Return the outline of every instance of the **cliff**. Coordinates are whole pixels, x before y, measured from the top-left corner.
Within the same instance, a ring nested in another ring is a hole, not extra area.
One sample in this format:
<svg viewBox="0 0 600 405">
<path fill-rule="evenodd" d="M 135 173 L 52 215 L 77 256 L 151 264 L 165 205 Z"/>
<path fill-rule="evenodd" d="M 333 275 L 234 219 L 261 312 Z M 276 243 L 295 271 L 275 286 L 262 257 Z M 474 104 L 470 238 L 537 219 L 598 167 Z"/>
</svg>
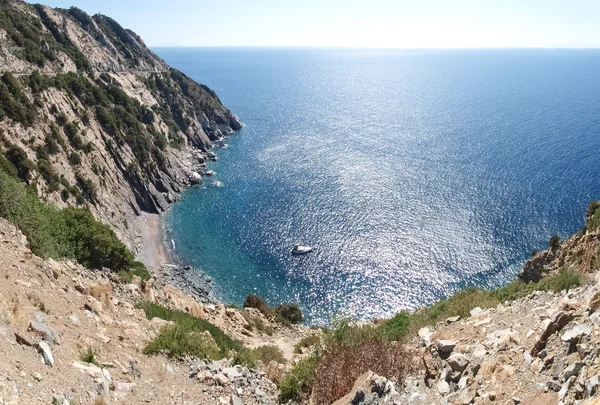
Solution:
<svg viewBox="0 0 600 405">
<path fill-rule="evenodd" d="M 18 169 L 21 179 L 36 188 L 39 196 L 57 207 L 72 205 L 88 206 L 95 216 L 112 227 L 120 238 L 134 250 L 138 250 L 144 225 L 139 219 L 142 213 L 159 213 L 165 210 L 183 188 L 200 180 L 204 162 L 213 156 L 209 151 L 215 141 L 241 128 L 241 121 L 224 106 L 213 91 L 171 68 L 148 48 L 137 34 L 120 26 L 115 20 L 103 15 L 90 16 L 78 9 L 54 9 L 40 5 L 31 5 L 19 0 L 0 1 L 0 132 L 0 151 Z"/>
</svg>

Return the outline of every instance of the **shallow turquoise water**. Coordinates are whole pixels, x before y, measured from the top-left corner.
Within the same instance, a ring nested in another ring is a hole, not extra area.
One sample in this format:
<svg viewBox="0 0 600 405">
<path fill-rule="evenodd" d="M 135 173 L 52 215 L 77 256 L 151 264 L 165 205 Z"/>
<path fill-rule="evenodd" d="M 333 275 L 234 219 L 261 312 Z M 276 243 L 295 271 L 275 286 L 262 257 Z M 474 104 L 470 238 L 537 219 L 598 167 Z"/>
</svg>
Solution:
<svg viewBox="0 0 600 405">
<path fill-rule="evenodd" d="M 209 49 L 155 49 L 168 63 L 215 90 L 223 102 L 243 120 L 247 127 L 227 140 L 228 148 L 216 150 L 219 160 L 209 166 L 217 175 L 184 193 L 182 201 L 172 208 L 167 219 L 181 259 L 201 268 L 214 279 L 218 295 L 227 302 L 241 304 L 248 293 L 258 293 L 272 303 L 298 301 L 311 323 L 327 323 L 335 313 L 369 319 L 428 304 L 465 286 L 497 287 L 512 278 L 533 249 L 543 249 L 552 233 L 568 236 L 583 225 L 585 208 L 591 199 L 600 197 L 598 150 L 600 143 L 600 52 L 527 50 L 483 51 L 401 51 L 213 48 Z M 299 241 L 315 247 L 315 253 L 302 257 L 291 257 L 290 248 Z M 212 180 L 222 181 L 224 187 L 211 187 Z"/>
</svg>

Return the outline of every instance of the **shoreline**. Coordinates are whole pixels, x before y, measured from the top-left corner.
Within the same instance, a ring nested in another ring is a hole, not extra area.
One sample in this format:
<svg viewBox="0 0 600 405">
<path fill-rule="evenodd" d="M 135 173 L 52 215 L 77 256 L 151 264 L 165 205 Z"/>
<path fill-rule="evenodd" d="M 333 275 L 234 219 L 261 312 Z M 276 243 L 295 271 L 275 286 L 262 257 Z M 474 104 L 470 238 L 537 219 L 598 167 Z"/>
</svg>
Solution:
<svg viewBox="0 0 600 405">
<path fill-rule="evenodd" d="M 141 231 L 139 237 L 138 252 L 136 259 L 142 261 L 148 268 L 159 284 L 171 284 L 200 303 L 209 304 L 217 304 L 221 302 L 215 298 L 212 285 L 209 280 L 201 269 L 185 266 L 177 256 L 176 252 L 168 247 L 167 238 L 168 233 L 165 227 L 164 214 L 155 214 L 143 213 L 138 220 Z"/>
</svg>

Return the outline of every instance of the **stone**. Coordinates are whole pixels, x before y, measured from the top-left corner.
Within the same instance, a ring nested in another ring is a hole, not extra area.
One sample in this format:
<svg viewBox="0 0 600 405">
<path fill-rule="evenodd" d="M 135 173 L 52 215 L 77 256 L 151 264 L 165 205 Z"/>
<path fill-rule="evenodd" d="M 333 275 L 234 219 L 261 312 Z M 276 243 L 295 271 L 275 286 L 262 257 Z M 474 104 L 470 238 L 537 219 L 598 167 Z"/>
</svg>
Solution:
<svg viewBox="0 0 600 405">
<path fill-rule="evenodd" d="M 42 355 L 44 363 L 45 364 L 51 367 L 55 366 L 54 365 L 54 359 L 48 343 L 44 341 L 42 341 L 38 343 L 38 352 Z"/>
<path fill-rule="evenodd" d="M 227 376 L 230 380 L 241 377 L 241 375 L 237 368 L 235 367 L 231 367 L 227 368 L 224 368 L 222 371 L 223 374 Z"/>
<path fill-rule="evenodd" d="M 482 308 L 478 307 L 476 307 L 471 310 L 470 309 L 470 314 L 472 317 L 476 317 L 482 314 L 483 312 Z"/>
<path fill-rule="evenodd" d="M 369 370 L 361 375 L 355 382 L 351 391 L 333 403 L 332 405 L 341 405 L 356 404 L 360 403 L 362 405 L 367 403 L 367 399 L 369 396 L 367 393 L 371 391 L 372 381 L 375 375 L 372 371 Z M 356 399 L 359 402 L 355 402 Z"/>
<path fill-rule="evenodd" d="M 41 380 L 43 379 L 41 374 L 37 372 L 35 373 L 34 374 L 34 379 L 39 382 L 39 381 L 43 381 Z"/>
<path fill-rule="evenodd" d="M 129 392 L 133 390 L 136 386 L 138 384 L 134 383 L 130 383 L 120 382 L 121 383 L 117 383 L 115 387 L 116 390 L 122 392 Z"/>
<path fill-rule="evenodd" d="M 447 324 L 457 322 L 460 318 L 460 316 L 452 316 L 454 317 L 450 317 L 446 319 L 446 322 Z"/>
<path fill-rule="evenodd" d="M 422 357 L 422 360 L 425 371 L 427 377 L 432 379 L 437 377 L 439 370 L 442 366 L 442 361 L 439 357 L 435 357 L 431 354 L 429 350 L 425 350 Z"/>
<path fill-rule="evenodd" d="M 356 391 L 354 398 L 353 398 L 351 403 L 354 405 L 354 404 L 358 404 L 364 400 L 365 398 L 365 393 L 363 388 L 358 388 Z"/>
<path fill-rule="evenodd" d="M 574 311 L 561 311 L 554 316 L 547 324 L 542 333 L 537 340 L 531 350 L 530 354 L 535 357 L 539 352 L 545 348 L 548 338 L 554 334 L 559 331 L 575 318 L 575 314 Z"/>
<path fill-rule="evenodd" d="M 546 393 L 542 390 L 538 390 L 528 394 L 523 400 L 522 405 L 558 405 L 559 402 L 557 393 L 551 392 Z"/>
<path fill-rule="evenodd" d="M 96 281 L 87 283 L 84 288 L 84 294 L 92 297 L 101 302 L 105 302 L 105 300 L 112 298 L 112 284 L 107 280 Z"/>
<path fill-rule="evenodd" d="M 442 395 L 446 395 L 450 393 L 450 387 L 448 383 L 444 380 L 442 379 L 436 384 L 437 386 L 438 392 Z"/>
<path fill-rule="evenodd" d="M 596 312 L 600 307 L 600 289 L 595 291 L 595 292 L 590 299 L 588 305 L 587 311 L 591 314 Z"/>
<path fill-rule="evenodd" d="M 558 393 L 558 400 L 561 401 L 566 397 L 576 378 L 575 376 L 571 376 L 563 385 L 561 389 Z"/>
<path fill-rule="evenodd" d="M 387 380 L 386 378 L 377 376 L 374 376 L 372 380 L 371 387 L 371 392 L 375 393 L 380 397 L 384 394 L 386 386 Z"/>
<path fill-rule="evenodd" d="M 45 319 L 42 317 L 36 317 L 37 319 L 32 320 L 29 326 L 29 330 L 35 333 L 51 344 L 60 344 L 60 339 L 57 332 L 51 328 L 45 323 Z"/>
<path fill-rule="evenodd" d="M 228 378 L 225 375 L 221 374 L 217 374 L 212 377 L 215 382 L 222 386 L 226 386 L 230 383 Z"/>
<path fill-rule="evenodd" d="M 466 405 L 471 404 L 477 395 L 477 393 L 475 389 L 471 389 L 467 388 L 461 391 L 459 395 L 459 400 L 462 405 Z"/>
<path fill-rule="evenodd" d="M 453 341 L 447 340 L 438 340 L 435 342 L 438 352 L 442 353 L 447 354 L 452 352 L 456 346 L 457 343 Z"/>
<path fill-rule="evenodd" d="M 232 395 L 230 399 L 230 405 L 244 405 L 241 399 L 238 397 L 234 395 Z"/>
<path fill-rule="evenodd" d="M 453 371 L 457 371 L 462 373 L 465 370 L 469 363 L 469 359 L 465 355 L 458 353 L 453 353 L 452 355 L 448 357 L 447 362 L 450 367 Z"/>
<path fill-rule="evenodd" d="M 32 346 L 34 345 L 32 341 L 25 336 L 16 332 L 15 333 L 15 338 L 17 342 L 18 343 L 22 345 L 28 346 Z"/>
<path fill-rule="evenodd" d="M 581 324 L 576 326 L 573 328 L 567 331 L 561 336 L 561 340 L 565 341 L 570 343 L 578 341 L 581 337 L 585 335 L 589 335 L 592 333 L 592 329 L 589 325 L 585 324 Z"/>
<path fill-rule="evenodd" d="M 567 367 L 561 372 L 559 377 L 560 381 L 564 381 L 563 382 L 568 380 L 572 377 L 576 377 L 578 375 L 581 370 L 583 366 L 583 362 L 578 361 L 573 363 Z"/>
<path fill-rule="evenodd" d="M 523 359 L 523 363 L 525 366 L 529 366 L 531 365 L 533 361 L 533 357 L 528 353 L 524 353 L 523 355 L 524 361 Z"/>
<path fill-rule="evenodd" d="M 433 333 L 430 329 L 429 327 L 424 327 L 419 329 L 418 333 L 419 337 L 423 340 L 423 342 L 426 347 L 430 345 L 431 343 L 431 337 Z"/>
<path fill-rule="evenodd" d="M 545 385 L 548 390 L 548 391 L 559 392 L 561 388 L 561 385 L 556 383 L 553 381 L 547 381 Z"/>
<path fill-rule="evenodd" d="M 102 303 L 93 297 L 89 296 L 89 298 L 88 296 L 86 302 L 84 305 L 84 309 L 94 313 L 99 314 L 103 311 L 103 307 Z"/>
<path fill-rule="evenodd" d="M 69 318 L 69 319 L 73 325 L 75 325 L 79 326 L 80 325 L 80 321 L 78 316 L 76 315 L 78 314 L 73 313 Z"/>
<path fill-rule="evenodd" d="M 600 385 L 600 375 L 598 374 L 597 374 L 590 378 L 586 385 L 586 390 L 588 394 L 590 397 L 596 394 L 598 390 L 598 386 Z"/>
</svg>

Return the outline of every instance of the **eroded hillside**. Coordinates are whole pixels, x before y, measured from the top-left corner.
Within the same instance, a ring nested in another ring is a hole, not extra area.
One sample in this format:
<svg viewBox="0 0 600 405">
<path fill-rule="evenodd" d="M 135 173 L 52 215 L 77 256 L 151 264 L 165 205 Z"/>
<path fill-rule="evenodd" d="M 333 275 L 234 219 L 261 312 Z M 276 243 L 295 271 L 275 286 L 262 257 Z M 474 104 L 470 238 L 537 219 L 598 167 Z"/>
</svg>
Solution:
<svg viewBox="0 0 600 405">
<path fill-rule="evenodd" d="M 143 229 L 143 221 L 138 220 L 141 213 L 158 213 L 166 209 L 184 187 L 200 181 L 204 162 L 213 156 L 209 151 L 213 142 L 241 128 L 241 121 L 224 107 L 213 91 L 171 68 L 148 48 L 137 34 L 120 26 L 115 20 L 102 15 L 90 16 L 78 9 L 56 9 L 14 0 L 0 2 L 0 130 L 0 148 L 3 165 L 37 190 L 38 196 L 58 207 L 70 205 L 88 206 L 97 218 L 111 225 L 122 240 L 135 250 Z"/>
</svg>

